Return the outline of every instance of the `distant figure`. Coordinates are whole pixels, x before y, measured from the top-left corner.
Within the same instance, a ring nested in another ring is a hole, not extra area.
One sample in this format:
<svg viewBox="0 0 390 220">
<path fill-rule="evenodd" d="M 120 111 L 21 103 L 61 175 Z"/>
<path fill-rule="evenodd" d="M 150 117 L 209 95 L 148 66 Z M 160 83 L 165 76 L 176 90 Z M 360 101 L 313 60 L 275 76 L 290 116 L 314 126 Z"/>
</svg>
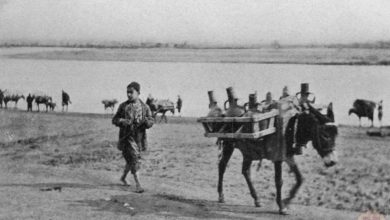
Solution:
<svg viewBox="0 0 390 220">
<path fill-rule="evenodd" d="M 27 112 L 30 111 L 32 112 L 32 106 L 34 99 L 34 98 L 29 92 L 29 94 L 26 99 L 27 105 Z"/>
<path fill-rule="evenodd" d="M 373 127 L 374 111 L 376 107 L 376 103 L 372 101 L 360 99 L 358 99 L 354 101 L 353 106 L 354 107 L 349 110 L 349 115 L 354 114 L 359 117 L 359 127 L 361 127 L 361 118 L 363 117 L 367 117 L 371 122 L 371 127 Z"/>
<path fill-rule="evenodd" d="M 104 106 L 104 109 L 107 110 L 109 108 L 111 108 L 112 112 L 114 112 L 115 105 L 119 102 L 115 99 L 111 99 L 113 100 L 103 100 L 102 102 Z"/>
<path fill-rule="evenodd" d="M 68 94 L 69 93 L 66 93 L 63 89 L 62 92 L 62 112 L 64 112 L 64 108 L 66 105 L 66 113 L 68 110 L 68 104 L 72 104 L 70 100 L 70 98 Z"/>
<path fill-rule="evenodd" d="M 274 99 L 273 101 L 272 93 L 271 92 L 267 92 L 266 97 L 267 98 L 260 103 L 262 107 L 263 111 L 264 112 L 268 112 L 272 110 L 273 109 L 277 108 L 277 103 Z"/>
<path fill-rule="evenodd" d="M 128 100 L 120 104 L 116 114 L 112 119 L 112 123 L 120 128 L 119 135 L 118 149 L 122 151 L 122 155 L 126 161 L 126 166 L 120 179 L 124 185 L 128 185 L 126 178 L 128 173 L 132 172 L 136 185 L 136 192 L 140 193 L 144 192 L 139 180 L 139 175 L 141 152 L 147 150 L 147 142 L 146 129 L 152 128 L 154 121 L 151 112 L 148 106 L 139 99 L 140 89 L 140 85 L 136 82 L 132 82 L 127 87 L 127 94 Z"/>
<path fill-rule="evenodd" d="M 148 96 L 145 104 L 149 106 L 152 104 L 154 98 L 153 97 L 150 93 Z"/>
<path fill-rule="evenodd" d="M 182 100 L 180 96 L 181 95 L 178 95 L 178 99 L 176 105 L 177 111 L 178 109 L 179 116 L 181 116 L 181 113 L 180 115 L 182 106 Z"/>
<path fill-rule="evenodd" d="M 4 91 L 2 90 L 0 90 L 0 108 L 3 108 L 3 103 L 4 95 Z"/>
<path fill-rule="evenodd" d="M 382 127 L 382 123 L 383 111 L 383 100 L 381 100 L 378 104 L 378 119 L 380 123 L 380 127 Z"/>
</svg>

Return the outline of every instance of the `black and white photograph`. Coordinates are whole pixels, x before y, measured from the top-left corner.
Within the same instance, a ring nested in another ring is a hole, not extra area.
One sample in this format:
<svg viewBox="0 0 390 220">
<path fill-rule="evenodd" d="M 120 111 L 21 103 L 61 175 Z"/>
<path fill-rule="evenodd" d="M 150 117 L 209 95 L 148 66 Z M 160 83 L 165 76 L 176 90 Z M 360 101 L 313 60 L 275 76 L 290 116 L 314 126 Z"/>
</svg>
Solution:
<svg viewBox="0 0 390 220">
<path fill-rule="evenodd" d="M 390 220 L 390 115 L 390 29 L 390 0 L 93 0 L 0 0 L 0 220 L 133 219 L 137 220 L 162 219 L 253 219 L 276 220 L 282 219 L 305 220 Z"/>
</svg>

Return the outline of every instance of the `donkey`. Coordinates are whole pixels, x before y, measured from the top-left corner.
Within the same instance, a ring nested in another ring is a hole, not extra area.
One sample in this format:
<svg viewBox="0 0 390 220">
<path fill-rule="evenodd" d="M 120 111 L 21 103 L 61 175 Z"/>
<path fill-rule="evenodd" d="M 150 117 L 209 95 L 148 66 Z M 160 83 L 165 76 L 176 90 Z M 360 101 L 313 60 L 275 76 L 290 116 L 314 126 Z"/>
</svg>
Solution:
<svg viewBox="0 0 390 220">
<path fill-rule="evenodd" d="M 14 94 L 5 94 L 3 99 L 5 107 L 6 109 L 7 107 L 8 102 L 15 102 L 15 104 L 14 108 L 17 108 L 17 104 L 20 99 L 25 99 L 24 95 Z"/>
<path fill-rule="evenodd" d="M 118 102 L 116 99 L 111 99 L 113 100 L 103 100 L 102 103 L 104 105 L 104 109 L 107 110 L 109 108 L 111 108 L 113 114 L 115 106 Z"/>
<path fill-rule="evenodd" d="M 68 110 L 68 105 L 73 103 L 70 101 L 70 97 L 69 97 L 68 93 L 66 93 L 63 89 L 62 91 L 62 112 L 64 112 L 64 107 L 66 107 L 66 113 Z"/>
<path fill-rule="evenodd" d="M 160 123 L 163 119 L 167 124 L 167 118 L 165 114 L 169 111 L 173 114 L 175 114 L 175 109 L 174 104 L 172 101 L 168 100 L 161 100 L 150 98 L 147 99 L 146 104 L 148 105 L 152 112 L 153 118 L 157 119 L 156 118 L 157 114 L 161 113 L 162 115 L 160 119 Z"/>
<path fill-rule="evenodd" d="M 52 103 L 52 97 L 48 96 L 36 96 L 35 98 L 35 102 L 37 105 L 37 109 L 38 113 L 40 111 L 39 106 L 40 104 L 44 104 L 46 108 L 46 112 L 48 112 L 49 103 Z"/>
<path fill-rule="evenodd" d="M 300 113 L 289 120 L 286 130 L 286 138 L 283 138 L 286 144 L 286 150 L 283 154 L 284 158 L 278 161 L 274 160 L 276 192 L 276 201 L 279 208 L 279 214 L 287 214 L 287 207 L 296 194 L 303 182 L 303 177 L 294 159 L 293 142 L 294 136 L 298 139 L 300 135 L 300 142 L 304 144 L 311 140 L 314 147 L 324 161 L 326 167 L 334 166 L 337 160 L 335 152 L 335 140 L 337 136 L 337 127 L 334 123 L 334 117 L 332 104 L 329 104 L 326 115 L 323 115 L 308 103 L 308 111 Z M 276 149 L 271 146 L 277 141 L 281 142 L 276 135 L 270 135 L 259 141 L 247 140 L 219 140 L 222 147 L 221 157 L 219 163 L 219 175 L 218 184 L 219 202 L 224 204 L 223 183 L 223 177 L 229 160 L 235 148 L 239 149 L 243 156 L 242 173 L 248 185 L 251 196 L 253 197 L 255 206 L 259 208 L 260 204 L 256 192 L 251 181 L 250 172 L 252 161 L 257 160 L 268 159 L 266 148 L 271 149 Z M 281 194 L 282 184 L 282 161 L 286 162 L 295 176 L 296 182 L 290 191 L 289 195 L 286 199 L 282 200 Z M 294 128 L 295 122 L 299 123 L 296 133 L 288 130 Z M 293 136 L 293 138 L 288 138 L 289 134 Z"/>
</svg>

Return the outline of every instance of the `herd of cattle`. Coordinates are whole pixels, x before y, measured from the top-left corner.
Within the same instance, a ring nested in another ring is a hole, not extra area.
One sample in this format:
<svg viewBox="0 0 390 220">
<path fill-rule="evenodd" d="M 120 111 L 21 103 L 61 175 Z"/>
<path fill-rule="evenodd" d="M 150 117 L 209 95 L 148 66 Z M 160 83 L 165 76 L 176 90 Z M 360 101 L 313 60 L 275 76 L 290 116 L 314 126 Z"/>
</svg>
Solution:
<svg viewBox="0 0 390 220">
<path fill-rule="evenodd" d="M 0 90 L 0 108 L 8 108 L 8 103 L 10 102 L 14 102 L 14 108 L 17 108 L 17 105 L 20 99 L 26 100 L 27 104 L 27 111 L 32 111 L 32 106 L 35 101 L 37 108 L 38 113 L 40 110 L 40 105 L 44 105 L 47 113 L 49 109 L 53 112 L 56 107 L 56 103 L 54 102 L 52 97 L 48 95 L 41 92 L 39 92 L 29 93 L 26 97 L 22 92 L 4 90 Z M 68 108 L 68 105 L 71 104 L 70 98 L 68 94 L 64 91 L 62 91 L 62 111 L 66 110 L 67 112 Z"/>
<path fill-rule="evenodd" d="M 7 108 L 10 102 L 14 102 L 14 108 L 17 108 L 17 104 L 21 98 L 27 102 L 27 111 L 32 111 L 32 106 L 34 102 L 36 105 L 36 109 L 39 113 L 40 109 L 40 105 L 42 105 L 46 108 L 46 112 L 50 111 L 48 110 L 54 111 L 56 107 L 56 103 L 53 100 L 52 96 L 47 95 L 41 92 L 29 93 L 26 97 L 23 93 L 15 91 L 1 90 L 0 88 L 0 108 Z M 171 112 L 173 115 L 175 112 L 175 106 L 173 101 L 167 100 L 159 100 L 149 97 L 146 102 L 146 103 L 150 108 L 154 117 L 158 114 L 162 114 L 161 119 L 167 120 L 165 116 L 166 112 Z M 70 98 L 69 94 L 62 90 L 62 111 L 68 111 L 68 105 L 71 104 Z M 110 109 L 114 111 L 115 106 L 118 102 L 115 98 L 110 100 L 103 100 L 102 102 L 105 110 Z"/>
<path fill-rule="evenodd" d="M 17 108 L 18 100 L 23 99 L 27 101 L 28 107 L 32 112 L 32 104 L 34 101 L 37 107 L 37 111 L 40 111 L 39 106 L 43 104 L 46 108 L 46 112 L 49 110 L 54 111 L 56 104 L 53 100 L 51 96 L 42 93 L 42 94 L 31 93 L 26 96 L 19 92 L 10 92 L 7 90 L 0 90 L 0 108 L 7 108 L 9 102 L 14 102 L 14 107 Z M 359 124 L 361 124 L 361 118 L 368 118 L 371 122 L 371 126 L 373 126 L 374 116 L 375 109 L 377 108 L 378 114 L 378 119 L 380 123 L 383 115 L 383 102 L 381 101 L 378 103 L 368 100 L 358 99 L 354 101 L 353 106 L 349 111 L 349 115 L 354 114 L 359 118 Z M 154 117 L 155 116 L 160 113 L 162 114 L 162 118 L 166 120 L 165 113 L 170 111 L 173 115 L 175 112 L 175 106 L 173 101 L 167 100 L 159 100 L 149 97 L 146 102 L 152 111 Z M 62 90 L 62 111 L 68 111 L 68 105 L 71 104 L 69 94 Z M 114 112 L 115 105 L 119 102 L 115 99 L 110 100 L 103 100 L 102 102 L 105 110 L 109 108 Z"/>
</svg>

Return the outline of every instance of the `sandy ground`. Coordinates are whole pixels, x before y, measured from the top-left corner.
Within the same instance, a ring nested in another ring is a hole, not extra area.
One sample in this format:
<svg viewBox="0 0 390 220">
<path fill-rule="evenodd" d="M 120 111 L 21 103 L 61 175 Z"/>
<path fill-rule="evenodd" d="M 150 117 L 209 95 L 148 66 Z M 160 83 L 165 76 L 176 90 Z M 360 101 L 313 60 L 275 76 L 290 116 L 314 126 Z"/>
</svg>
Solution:
<svg viewBox="0 0 390 220">
<path fill-rule="evenodd" d="M 9 58 L 30 59 L 69 60 L 111 61 L 144 62 L 191 62 L 204 63 L 208 62 L 215 63 L 263 63 L 286 64 L 306 64 L 329 65 L 390 65 L 390 50 L 378 49 L 344 49 L 322 48 L 299 48 L 265 49 L 174 49 L 170 48 L 152 49 L 83 49 L 77 48 L 73 49 L 67 48 L 54 48 L 36 52 L 13 52 L 5 56 Z"/>
<path fill-rule="evenodd" d="M 129 176 L 130 188 L 119 185 L 119 179 L 124 162 L 120 152 L 115 148 L 118 129 L 111 125 L 110 116 L 90 114 L 36 113 L 27 113 L 9 110 L 0 110 L 0 219 L 130 219 L 172 219 L 356 219 L 363 212 L 371 208 L 389 215 L 390 193 L 390 156 L 389 138 L 373 137 L 366 136 L 365 129 L 350 127 L 341 127 L 337 146 L 341 162 L 335 167 L 326 170 L 315 151 L 310 146 L 297 160 L 305 178 L 304 184 L 293 203 L 288 216 L 277 215 L 277 207 L 274 200 L 275 190 L 273 179 L 273 167 L 271 162 L 265 160 L 260 172 L 252 171 L 252 177 L 262 204 L 261 208 L 254 207 L 245 182 L 240 172 L 242 158 L 238 150 L 234 154 L 225 175 L 225 190 L 226 204 L 217 204 L 217 158 L 218 150 L 213 139 L 204 138 L 202 126 L 196 123 L 194 119 L 184 118 L 171 118 L 170 124 L 157 124 L 149 132 L 149 150 L 142 158 L 142 181 L 146 190 L 144 194 L 134 193 L 134 184 Z M 284 165 L 284 196 L 295 180 Z"/>
</svg>

